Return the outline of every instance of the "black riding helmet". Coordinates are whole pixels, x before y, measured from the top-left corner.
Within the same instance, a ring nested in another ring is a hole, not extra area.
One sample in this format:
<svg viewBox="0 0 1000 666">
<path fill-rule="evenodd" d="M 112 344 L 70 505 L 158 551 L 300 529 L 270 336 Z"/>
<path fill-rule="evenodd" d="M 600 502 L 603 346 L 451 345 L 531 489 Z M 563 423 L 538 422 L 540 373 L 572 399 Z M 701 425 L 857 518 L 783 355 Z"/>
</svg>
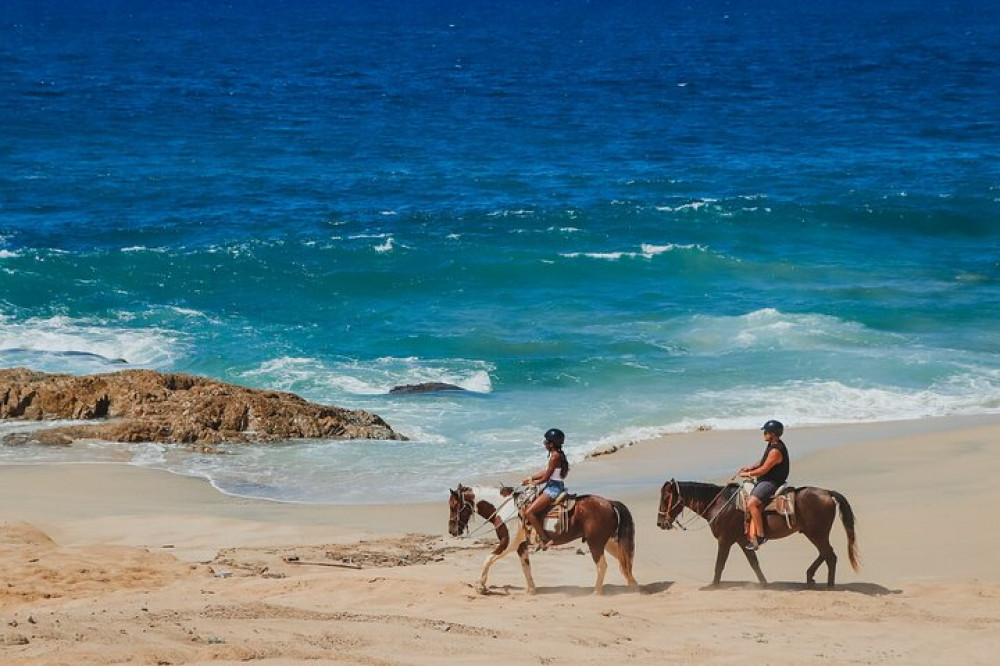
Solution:
<svg viewBox="0 0 1000 666">
<path fill-rule="evenodd" d="M 781 437 L 783 433 L 784 427 L 782 423 L 776 420 L 768 420 L 761 428 L 762 431 L 776 434 L 779 437 Z"/>
<path fill-rule="evenodd" d="M 544 441 L 551 444 L 557 448 L 561 448 L 565 440 L 565 434 L 559 429 L 553 428 L 544 433 Z"/>
</svg>

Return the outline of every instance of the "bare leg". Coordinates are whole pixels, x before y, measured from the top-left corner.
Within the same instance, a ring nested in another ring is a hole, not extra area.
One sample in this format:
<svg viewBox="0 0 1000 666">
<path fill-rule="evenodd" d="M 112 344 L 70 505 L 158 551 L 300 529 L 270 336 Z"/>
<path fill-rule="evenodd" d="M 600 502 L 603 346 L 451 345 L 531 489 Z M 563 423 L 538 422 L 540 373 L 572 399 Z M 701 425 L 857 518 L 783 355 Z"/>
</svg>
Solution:
<svg viewBox="0 0 1000 666">
<path fill-rule="evenodd" d="M 540 546 L 547 547 L 552 540 L 551 537 L 544 528 L 542 517 L 543 517 L 552 503 L 553 499 L 543 492 L 536 498 L 527 511 L 527 518 L 531 526 L 535 531 Z"/>
<path fill-rule="evenodd" d="M 755 496 L 751 495 L 748 500 L 748 508 L 750 515 L 750 522 L 748 534 L 748 539 L 753 543 L 757 539 L 764 536 L 763 519 L 763 504 L 760 499 Z"/>
</svg>

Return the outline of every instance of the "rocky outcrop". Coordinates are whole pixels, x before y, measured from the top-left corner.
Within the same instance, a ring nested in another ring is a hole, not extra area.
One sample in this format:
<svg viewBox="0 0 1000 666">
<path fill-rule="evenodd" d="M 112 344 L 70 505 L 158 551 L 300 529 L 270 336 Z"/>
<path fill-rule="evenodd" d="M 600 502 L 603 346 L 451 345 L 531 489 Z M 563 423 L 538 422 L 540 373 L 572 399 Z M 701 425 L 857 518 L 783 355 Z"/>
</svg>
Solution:
<svg viewBox="0 0 1000 666">
<path fill-rule="evenodd" d="M 47 429 L 41 441 L 66 442 L 76 439 L 98 439 L 122 442 L 154 442 L 211 445 L 227 442 L 263 442 L 302 438 L 406 440 L 378 416 L 361 410 L 351 410 L 309 402 L 292 393 L 251 389 L 187 374 L 165 374 L 150 370 L 128 370 L 116 373 L 81 376 L 41 373 L 21 368 L 0 370 L 0 418 L 36 421 L 54 419 L 95 420 L 100 422 Z"/>
<path fill-rule="evenodd" d="M 440 382 L 428 382 L 423 383 L 404 385 L 394 387 L 388 392 L 391 394 L 419 394 L 444 391 L 466 391 L 462 387 L 452 384 Z"/>
</svg>

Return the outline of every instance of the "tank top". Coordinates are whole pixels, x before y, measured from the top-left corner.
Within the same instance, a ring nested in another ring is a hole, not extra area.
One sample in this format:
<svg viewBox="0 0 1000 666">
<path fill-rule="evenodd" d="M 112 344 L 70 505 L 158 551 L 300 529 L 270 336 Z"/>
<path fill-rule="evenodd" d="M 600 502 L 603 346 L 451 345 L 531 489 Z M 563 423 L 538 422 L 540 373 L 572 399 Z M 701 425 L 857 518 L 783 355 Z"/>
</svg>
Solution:
<svg viewBox="0 0 1000 666">
<path fill-rule="evenodd" d="M 563 473 L 563 468 L 561 465 L 556 467 L 551 476 L 549 480 L 551 481 L 563 483 L 565 480 L 565 476 Z M 554 451 L 551 455 L 555 455 L 558 453 Z"/>
<path fill-rule="evenodd" d="M 779 440 L 777 443 L 769 444 L 765 450 L 761 460 L 761 464 L 765 461 L 771 449 L 775 449 L 781 454 L 782 458 L 781 462 L 758 479 L 772 482 L 779 485 L 785 483 L 788 478 L 790 470 L 790 463 L 787 449 L 784 443 Z"/>
</svg>

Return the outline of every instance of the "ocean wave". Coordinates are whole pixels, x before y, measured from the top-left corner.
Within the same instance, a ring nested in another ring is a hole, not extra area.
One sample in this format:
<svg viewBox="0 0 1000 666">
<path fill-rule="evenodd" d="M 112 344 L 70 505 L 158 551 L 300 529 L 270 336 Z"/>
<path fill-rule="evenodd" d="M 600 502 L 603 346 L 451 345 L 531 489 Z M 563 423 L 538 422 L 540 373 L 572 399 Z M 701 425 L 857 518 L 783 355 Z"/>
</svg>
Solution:
<svg viewBox="0 0 1000 666">
<path fill-rule="evenodd" d="M 312 358 L 280 357 L 263 362 L 257 368 L 240 373 L 242 377 L 255 378 L 270 387 L 302 393 L 324 401 L 334 401 L 344 394 L 366 396 L 385 395 L 395 386 L 434 382 L 453 384 L 471 392 L 485 394 L 493 391 L 490 376 L 491 365 L 483 361 L 459 359 L 429 359 L 385 357 L 366 361 L 355 359 L 328 361 Z"/>
<path fill-rule="evenodd" d="M 170 366 L 181 354 L 183 347 L 181 333 L 159 328 L 129 328 L 116 326 L 109 322 L 70 318 L 62 315 L 45 318 L 33 318 L 18 320 L 0 313 L 0 363 L 22 365 L 27 360 L 33 369 L 55 371 L 90 371 L 95 364 L 117 363 L 122 358 L 132 366 L 151 367 Z"/>
<path fill-rule="evenodd" d="M 567 258 L 585 258 L 614 261 L 626 258 L 638 258 L 649 259 L 665 253 L 679 251 L 686 251 L 709 252 L 708 248 L 702 245 L 690 244 L 675 244 L 657 245 L 642 243 L 638 251 L 585 252 L 574 252 L 560 253 L 560 256 Z"/>
<path fill-rule="evenodd" d="M 718 199 L 707 198 L 702 199 L 698 199 L 674 206 L 665 206 L 667 205 L 654 206 L 655 210 L 663 212 L 677 212 L 692 211 L 697 212 L 704 208 L 712 205 L 718 203 Z"/>
<path fill-rule="evenodd" d="M 819 314 L 787 314 L 773 308 L 765 308 L 742 315 L 731 316 L 695 315 L 684 330 L 677 333 L 672 342 L 691 353 L 706 354 L 728 353 L 736 350 L 761 349 L 806 350 L 883 347 L 903 345 L 907 339 L 900 334 L 872 330 L 857 322 L 843 320 L 834 316 Z"/>
</svg>

